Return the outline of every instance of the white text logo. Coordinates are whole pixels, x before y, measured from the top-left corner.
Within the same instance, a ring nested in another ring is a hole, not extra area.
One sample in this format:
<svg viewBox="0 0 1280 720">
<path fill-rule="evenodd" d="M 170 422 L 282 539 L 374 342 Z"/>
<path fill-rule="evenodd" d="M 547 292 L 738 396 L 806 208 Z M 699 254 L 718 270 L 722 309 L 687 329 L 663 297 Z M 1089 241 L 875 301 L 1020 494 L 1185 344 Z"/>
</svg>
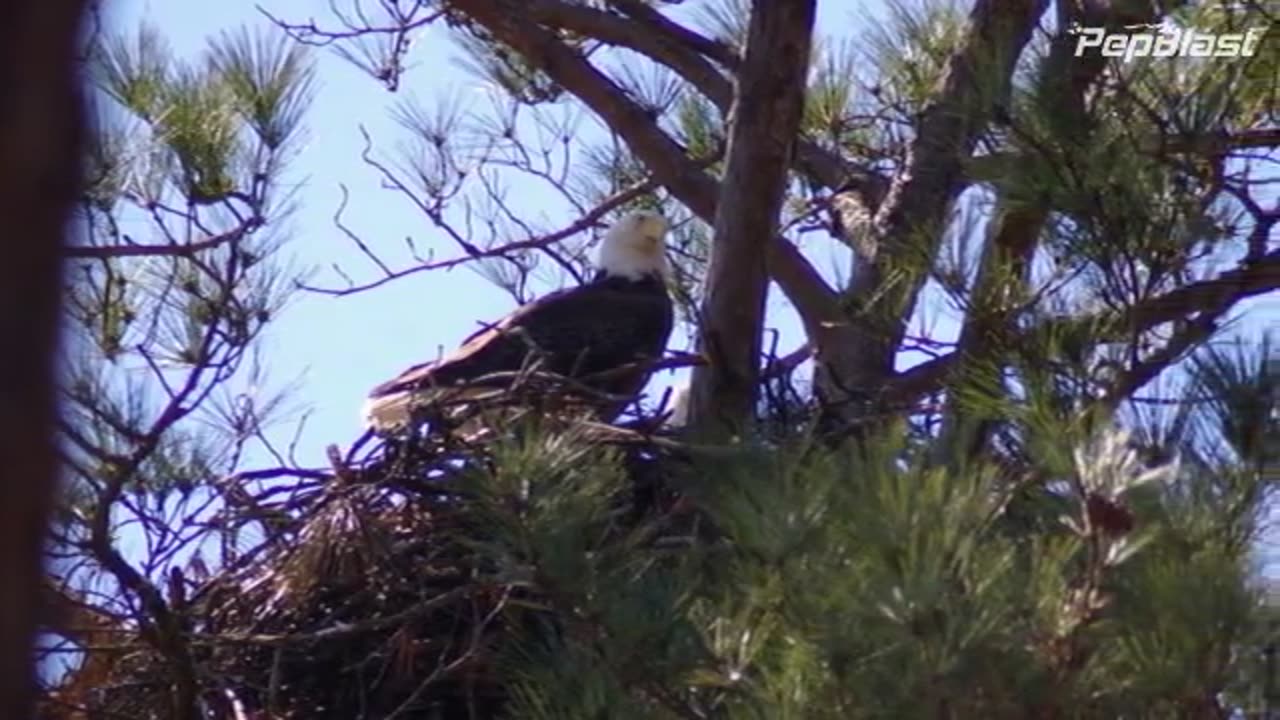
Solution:
<svg viewBox="0 0 1280 720">
<path fill-rule="evenodd" d="M 1109 32 L 1104 28 L 1073 25 L 1068 32 L 1079 36 L 1075 48 L 1075 57 L 1083 57 L 1087 50 L 1095 50 L 1105 57 L 1120 58 L 1127 62 L 1135 58 L 1204 57 L 1253 57 L 1264 34 L 1264 28 L 1254 28 L 1241 33 L 1217 34 L 1163 25 L 1154 24 L 1126 26 L 1123 32 Z"/>
</svg>

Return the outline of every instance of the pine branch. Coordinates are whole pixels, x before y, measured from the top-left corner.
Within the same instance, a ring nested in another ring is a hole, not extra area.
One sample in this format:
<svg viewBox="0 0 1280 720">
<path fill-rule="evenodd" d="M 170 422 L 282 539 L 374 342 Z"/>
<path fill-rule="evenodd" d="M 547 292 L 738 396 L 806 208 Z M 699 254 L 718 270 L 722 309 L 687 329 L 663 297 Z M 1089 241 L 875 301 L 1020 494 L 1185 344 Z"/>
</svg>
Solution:
<svg viewBox="0 0 1280 720">
<path fill-rule="evenodd" d="M 982 0 L 972 8 L 967 35 L 949 61 L 935 99 L 919 121 L 906 161 L 873 219 L 871 239 L 851 281 L 851 304 L 866 314 L 857 344 L 859 349 L 853 366 L 841 368 L 842 378 L 824 380 L 824 400 L 836 407 L 853 407 L 842 401 L 851 389 L 868 393 L 892 375 L 894 358 L 942 239 L 946 213 L 965 185 L 963 165 L 999 104 L 1007 97 L 1014 65 L 1048 3 L 1043 0 Z"/>
<path fill-rule="evenodd" d="M 1219 316 L 1242 300 L 1280 289 L 1280 251 L 1274 251 L 1257 260 L 1243 264 L 1212 279 L 1189 284 L 1140 302 L 1120 313 L 1051 320 L 1041 326 L 1000 340 L 1004 347 L 1031 342 L 1036 335 L 1062 330 L 1072 326 L 1099 328 L 1097 342 L 1115 342 L 1148 330 L 1164 323 L 1189 320 L 1193 316 Z M 960 360 L 960 354 L 954 352 L 926 362 L 900 373 L 887 384 L 887 393 L 897 401 L 906 402 L 941 389 L 944 379 Z"/>
<path fill-rule="evenodd" d="M 957 342 L 958 368 L 971 361 L 1000 363 L 1000 350 L 987 344 L 988 338 L 1006 333 L 1011 311 L 1018 303 L 1010 302 L 1025 290 L 1027 274 L 1051 210 L 1047 201 L 1011 205 L 996 217 L 998 225 L 984 248 L 972 296 L 971 308 L 962 326 Z M 1085 94 L 1098 79 L 1105 67 L 1105 59 L 1100 53 L 1077 59 L 1074 52 L 1075 36 L 1065 29 L 1078 23 L 1103 25 L 1112 28 L 1136 19 L 1131 17 L 1124 20 L 1108 10 L 1098 19 L 1085 18 L 1085 9 L 1063 2 L 1058 9 L 1059 32 L 1053 41 L 1040 78 L 1042 91 L 1037 100 L 1040 111 L 1062 119 L 1054 124 L 1066 143 L 1081 145 L 1088 142 L 1092 128 L 1085 105 Z M 962 407 L 954 403 L 949 408 L 940 449 L 951 446 L 950 435 L 966 424 Z M 987 442 L 992 425 L 983 422 L 972 439 L 970 449 L 976 450 Z M 1153 22 L 1155 13 L 1149 11 L 1140 21 Z"/>
<path fill-rule="evenodd" d="M 1280 148 L 1280 130 L 1264 128 L 1236 132 L 1212 133 L 1197 135 L 1162 135 L 1141 140 L 1139 146 L 1142 152 L 1156 154 L 1163 157 L 1182 154 L 1195 154 L 1207 157 L 1215 157 L 1241 150 L 1269 150 Z M 966 164 L 966 172 L 970 182 L 989 183 L 1003 176 L 1012 167 L 1024 162 L 1022 154 L 1013 152 L 995 152 L 970 159 Z M 1072 59 L 1082 61 L 1090 58 Z"/>
<path fill-rule="evenodd" d="M 646 111 L 628 98 L 614 82 L 548 31 L 523 21 L 524 4 L 509 0 L 455 0 L 453 6 L 486 28 L 495 38 L 514 49 L 589 107 L 625 141 L 631 150 L 672 194 L 705 222 L 714 223 L 719 183 L 698 167 L 672 138 L 662 131 Z M 769 272 L 795 306 L 811 336 L 820 348 L 842 346 L 837 336 L 845 325 L 838 295 L 790 241 L 777 236 L 770 245 Z"/>
</svg>

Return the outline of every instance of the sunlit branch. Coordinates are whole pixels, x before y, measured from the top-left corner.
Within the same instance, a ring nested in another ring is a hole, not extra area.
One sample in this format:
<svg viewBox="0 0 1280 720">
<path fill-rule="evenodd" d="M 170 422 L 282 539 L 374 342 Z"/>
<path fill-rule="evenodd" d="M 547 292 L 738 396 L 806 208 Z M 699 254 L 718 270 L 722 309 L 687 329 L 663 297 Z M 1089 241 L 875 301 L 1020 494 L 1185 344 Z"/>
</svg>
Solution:
<svg viewBox="0 0 1280 720">
<path fill-rule="evenodd" d="M 399 278 L 427 271 L 450 268 L 488 258 L 498 258 L 532 250 L 540 250 L 556 244 L 572 236 L 598 226 L 607 214 L 653 191 L 657 185 L 655 181 L 647 181 L 623 190 L 606 199 L 568 225 L 556 231 L 528 239 L 503 244 L 488 248 L 468 247 L 468 255 L 437 261 L 432 261 L 398 271 L 387 271 L 385 275 L 377 280 L 340 289 L 317 287 L 299 283 L 299 287 L 309 291 L 328 295 L 343 296 L 365 291 L 384 285 Z"/>
<path fill-rule="evenodd" d="M 200 253 L 216 249 L 224 245 L 237 242 L 261 224 L 261 220 L 255 220 L 228 231 L 194 242 L 187 243 L 153 244 L 127 244 L 92 246 L 72 246 L 67 249 L 68 257 L 76 259 L 106 259 L 140 257 L 181 257 L 188 258 Z"/>
</svg>

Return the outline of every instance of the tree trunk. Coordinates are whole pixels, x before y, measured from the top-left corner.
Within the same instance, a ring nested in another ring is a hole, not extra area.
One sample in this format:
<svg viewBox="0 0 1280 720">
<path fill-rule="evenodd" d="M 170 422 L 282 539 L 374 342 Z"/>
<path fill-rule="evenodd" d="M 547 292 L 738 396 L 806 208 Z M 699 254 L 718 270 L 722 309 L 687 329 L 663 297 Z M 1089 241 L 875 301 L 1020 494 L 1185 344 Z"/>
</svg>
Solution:
<svg viewBox="0 0 1280 720">
<path fill-rule="evenodd" d="M 8 230 L 0 273 L 0 334 L 5 346 L 0 355 L 0 707 L 8 718 L 30 717 L 33 699 L 32 642 L 40 621 L 41 553 L 56 482 L 56 455 L 52 439 L 55 407 L 54 366 L 58 322 L 60 257 L 67 217 L 77 190 L 83 122 L 75 51 L 84 3 L 80 0 L 33 0 L 8 3 L 0 13 L 1 60 L 0 65 L 0 213 Z"/>
<path fill-rule="evenodd" d="M 690 400 L 690 422 L 696 433 L 705 430 L 714 437 L 743 432 L 754 414 L 768 277 L 767 259 L 778 225 L 793 147 L 801 121 L 815 12 L 816 0 L 754 0 L 745 55 L 738 77 L 738 90 L 731 115 L 725 176 L 717 204 L 713 245 L 701 315 L 699 349 L 710 362 L 694 369 Z"/>
<path fill-rule="evenodd" d="M 858 437 L 869 419 L 892 410 L 883 406 L 903 399 L 887 397 L 888 383 L 894 376 L 895 359 L 920 294 L 942 243 L 949 210 L 966 185 L 963 166 L 999 105 L 1006 105 L 1016 64 L 1046 7 L 1048 0 L 980 0 L 972 7 L 964 40 L 948 60 L 932 102 L 920 116 L 905 164 L 896 174 L 885 197 L 870 220 L 866 238 L 855 245 L 857 259 L 846 300 L 852 328 L 842 354 L 820 359 L 814 385 L 830 421 Z"/>
</svg>

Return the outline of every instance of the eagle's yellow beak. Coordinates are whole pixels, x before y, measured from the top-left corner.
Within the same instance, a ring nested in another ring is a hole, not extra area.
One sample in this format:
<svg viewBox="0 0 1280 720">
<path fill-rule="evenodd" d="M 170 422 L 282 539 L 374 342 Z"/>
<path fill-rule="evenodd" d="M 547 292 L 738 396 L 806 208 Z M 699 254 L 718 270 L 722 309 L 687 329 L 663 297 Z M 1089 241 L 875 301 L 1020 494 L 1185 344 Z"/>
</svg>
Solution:
<svg viewBox="0 0 1280 720">
<path fill-rule="evenodd" d="M 664 236 L 668 229 L 668 225 L 665 218 L 655 213 L 644 213 L 638 216 L 639 221 L 637 229 L 643 236 L 659 240 Z"/>
</svg>

